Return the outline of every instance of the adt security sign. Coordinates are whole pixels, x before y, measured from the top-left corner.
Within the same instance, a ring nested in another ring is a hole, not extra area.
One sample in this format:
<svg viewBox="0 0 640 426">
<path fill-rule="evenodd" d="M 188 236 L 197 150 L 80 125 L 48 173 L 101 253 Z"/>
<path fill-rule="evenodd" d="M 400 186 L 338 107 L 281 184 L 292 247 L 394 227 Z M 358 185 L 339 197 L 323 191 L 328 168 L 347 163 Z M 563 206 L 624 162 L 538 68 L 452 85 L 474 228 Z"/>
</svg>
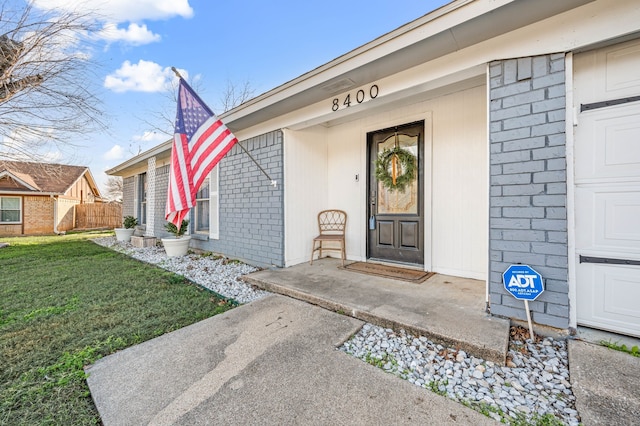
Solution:
<svg viewBox="0 0 640 426">
<path fill-rule="evenodd" d="M 544 290 L 542 276 L 528 265 L 511 265 L 503 274 L 503 281 L 505 289 L 513 295 L 516 299 L 528 301 L 535 300 Z"/>
</svg>

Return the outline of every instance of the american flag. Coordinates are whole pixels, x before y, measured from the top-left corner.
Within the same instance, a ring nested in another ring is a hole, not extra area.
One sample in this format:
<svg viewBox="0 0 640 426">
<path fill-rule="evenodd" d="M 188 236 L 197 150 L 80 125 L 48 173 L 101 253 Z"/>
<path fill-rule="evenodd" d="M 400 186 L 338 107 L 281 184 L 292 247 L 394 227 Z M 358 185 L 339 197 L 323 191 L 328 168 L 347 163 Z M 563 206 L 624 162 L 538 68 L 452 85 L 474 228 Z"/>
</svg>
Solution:
<svg viewBox="0 0 640 426">
<path fill-rule="evenodd" d="M 209 173 L 238 140 L 195 93 L 184 80 L 180 77 L 178 96 L 178 101 L 174 137 L 172 148 L 168 193 L 166 207 L 166 220 L 173 223 L 179 228 L 182 221 L 190 209 L 195 205 L 196 193 Z"/>
</svg>

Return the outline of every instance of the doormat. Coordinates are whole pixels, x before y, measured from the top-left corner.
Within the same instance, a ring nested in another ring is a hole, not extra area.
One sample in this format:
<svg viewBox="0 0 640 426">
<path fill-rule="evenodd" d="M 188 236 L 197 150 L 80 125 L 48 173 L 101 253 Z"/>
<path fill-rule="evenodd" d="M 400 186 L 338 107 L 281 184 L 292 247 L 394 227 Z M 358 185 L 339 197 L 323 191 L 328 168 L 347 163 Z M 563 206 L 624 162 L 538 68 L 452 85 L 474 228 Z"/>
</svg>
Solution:
<svg viewBox="0 0 640 426">
<path fill-rule="evenodd" d="M 359 262 L 355 262 L 338 268 L 355 272 L 388 278 L 405 281 L 418 284 L 423 282 L 436 273 L 430 272 L 417 270 L 395 266 L 385 265 L 373 263 Z"/>
</svg>

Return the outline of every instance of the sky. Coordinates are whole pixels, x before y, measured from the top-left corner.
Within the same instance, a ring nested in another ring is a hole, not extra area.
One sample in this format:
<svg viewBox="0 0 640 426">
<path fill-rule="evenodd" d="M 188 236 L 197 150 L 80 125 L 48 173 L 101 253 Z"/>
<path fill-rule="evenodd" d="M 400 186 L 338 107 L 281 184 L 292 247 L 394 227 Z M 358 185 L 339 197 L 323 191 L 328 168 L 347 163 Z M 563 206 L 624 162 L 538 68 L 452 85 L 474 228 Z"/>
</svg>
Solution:
<svg viewBox="0 0 640 426">
<path fill-rule="evenodd" d="M 218 114 L 222 114 L 221 100 L 226 89 L 232 85 L 240 87 L 248 83 L 255 96 L 264 93 L 430 12 L 450 1 L 446 0 L 314 0 L 307 1 L 277 0 L 123 0 L 33 0 L 35 7 L 42 9 L 60 8 L 95 13 L 95 23 L 100 30 L 91 38 L 91 61 L 97 64 L 96 83 L 107 129 L 71 141 L 76 148 L 42 154 L 55 162 L 87 166 L 102 189 L 108 177 L 105 171 L 172 137 L 158 130 L 172 131 L 171 123 L 161 117 L 174 118 L 175 106 L 172 99 L 171 82 L 176 80 L 171 67 L 179 69 L 206 103 Z"/>
</svg>

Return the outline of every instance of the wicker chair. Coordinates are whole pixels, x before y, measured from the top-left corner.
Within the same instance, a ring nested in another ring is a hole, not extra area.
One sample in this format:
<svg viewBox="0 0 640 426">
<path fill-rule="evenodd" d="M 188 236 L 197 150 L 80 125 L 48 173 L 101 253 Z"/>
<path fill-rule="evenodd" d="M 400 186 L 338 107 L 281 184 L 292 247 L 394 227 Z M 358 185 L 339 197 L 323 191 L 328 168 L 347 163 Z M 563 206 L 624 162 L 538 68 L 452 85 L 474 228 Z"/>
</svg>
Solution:
<svg viewBox="0 0 640 426">
<path fill-rule="evenodd" d="M 322 258 L 322 251 L 333 250 L 341 252 L 342 266 L 346 260 L 346 254 L 345 233 L 347 218 L 346 212 L 339 210 L 323 210 L 318 215 L 318 221 L 319 235 L 313 239 L 310 264 L 312 265 L 315 251 L 319 251 L 318 259 Z M 336 242 L 340 243 L 340 247 L 323 247 L 323 242 Z"/>
</svg>

